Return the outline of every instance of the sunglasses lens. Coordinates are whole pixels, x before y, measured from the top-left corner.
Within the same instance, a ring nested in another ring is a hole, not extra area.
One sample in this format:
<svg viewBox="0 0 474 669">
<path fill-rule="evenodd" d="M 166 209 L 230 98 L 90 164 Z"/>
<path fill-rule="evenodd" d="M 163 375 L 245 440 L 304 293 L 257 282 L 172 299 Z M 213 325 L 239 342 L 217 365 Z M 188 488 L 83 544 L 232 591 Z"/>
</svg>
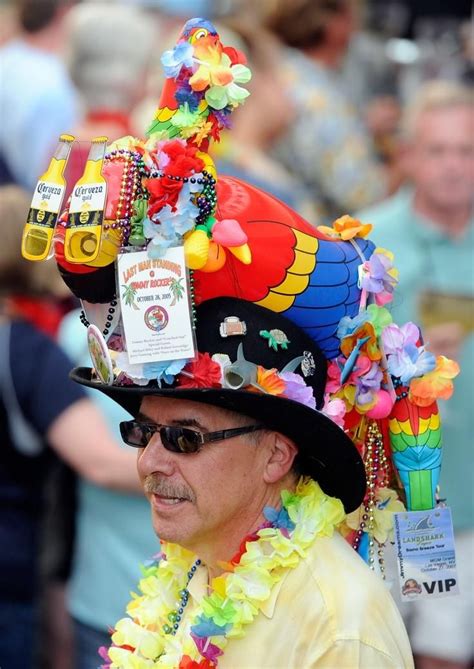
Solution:
<svg viewBox="0 0 474 669">
<path fill-rule="evenodd" d="M 127 444 L 131 446 L 142 448 L 146 447 L 152 435 L 152 431 L 147 426 L 135 421 L 125 421 L 120 423 L 120 430 L 123 441 Z"/>
<path fill-rule="evenodd" d="M 189 429 L 177 427 L 171 427 L 165 426 L 160 429 L 160 434 L 163 445 L 166 449 L 174 452 L 185 453 L 194 453 L 198 451 L 201 445 L 201 441 L 199 433 Z"/>
</svg>

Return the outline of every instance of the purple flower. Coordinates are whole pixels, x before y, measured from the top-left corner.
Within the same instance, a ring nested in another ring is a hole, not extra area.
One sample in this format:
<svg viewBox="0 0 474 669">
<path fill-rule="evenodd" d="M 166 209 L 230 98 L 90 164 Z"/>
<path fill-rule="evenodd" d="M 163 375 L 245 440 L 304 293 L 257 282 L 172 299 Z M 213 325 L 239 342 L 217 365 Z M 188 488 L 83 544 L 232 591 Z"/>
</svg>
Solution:
<svg viewBox="0 0 474 669">
<path fill-rule="evenodd" d="M 420 332 L 418 327 L 412 322 L 409 322 L 400 327 L 392 323 L 385 328 L 382 333 L 382 342 L 385 353 L 388 355 L 401 352 L 406 345 L 416 345 L 416 344 L 420 337 Z"/>
<path fill-rule="evenodd" d="M 101 669 L 108 669 L 110 668 L 112 663 L 109 657 L 108 652 L 108 647 L 102 646 L 100 648 L 99 646 L 98 651 L 97 651 L 99 655 L 106 663 L 105 663 L 101 665 Z"/>
<path fill-rule="evenodd" d="M 199 652 L 202 656 L 217 665 L 217 658 L 223 654 L 223 650 L 217 646 L 209 642 L 209 637 L 199 637 L 195 635 L 191 631 L 191 636 L 193 639 Z"/>
<path fill-rule="evenodd" d="M 371 256 L 369 260 L 364 263 L 361 268 L 360 279 L 360 287 L 369 292 L 375 294 L 377 304 L 382 305 L 390 301 L 395 286 L 398 281 L 397 272 L 393 266 L 393 255 L 383 249 L 377 248 Z"/>
<path fill-rule="evenodd" d="M 232 127 L 232 123 L 230 117 L 231 110 L 226 111 L 226 109 L 221 110 L 215 110 L 214 115 L 216 119 L 221 127 L 229 129 Z"/>
<path fill-rule="evenodd" d="M 388 368 L 391 375 L 395 377 L 399 377 L 404 384 L 408 384 L 413 378 L 422 376 L 435 368 L 436 364 L 436 357 L 431 353 L 426 351 L 424 347 L 418 347 L 413 344 L 406 344 L 402 350 L 387 356 Z"/>
<path fill-rule="evenodd" d="M 310 386 L 307 386 L 304 380 L 300 375 L 290 372 L 284 372 L 279 374 L 279 377 L 285 381 L 285 387 L 284 396 L 287 398 L 303 404 L 313 409 L 316 409 L 316 401 L 314 397 L 313 390 Z"/>
<path fill-rule="evenodd" d="M 360 377 L 356 377 L 356 403 L 360 405 L 364 405 L 373 401 L 374 395 L 380 388 L 383 377 L 383 374 L 379 367 L 378 363 L 372 362 L 371 366 L 368 372 Z"/>
</svg>

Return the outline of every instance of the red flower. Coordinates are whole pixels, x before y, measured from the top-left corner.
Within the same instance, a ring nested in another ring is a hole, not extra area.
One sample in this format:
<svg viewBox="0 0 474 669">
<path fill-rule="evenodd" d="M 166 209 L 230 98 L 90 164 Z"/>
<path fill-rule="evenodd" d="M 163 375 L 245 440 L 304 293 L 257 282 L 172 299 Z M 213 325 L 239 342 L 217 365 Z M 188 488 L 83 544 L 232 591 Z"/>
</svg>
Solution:
<svg viewBox="0 0 474 669">
<path fill-rule="evenodd" d="M 192 660 L 188 655 L 184 655 L 181 660 L 178 669 L 213 669 L 217 666 L 211 660 L 203 659 L 199 662 Z"/>
<path fill-rule="evenodd" d="M 187 364 L 181 373 L 178 377 L 178 386 L 185 388 L 221 388 L 221 368 L 219 364 L 213 361 L 208 353 L 198 353 L 198 359 Z"/>
<path fill-rule="evenodd" d="M 171 180 L 164 176 L 163 178 L 149 179 L 144 184 L 148 190 L 150 195 L 148 214 L 150 217 L 162 209 L 167 204 L 174 210 L 183 184 L 179 181 Z"/>
<path fill-rule="evenodd" d="M 196 157 L 197 148 L 190 144 L 185 143 L 181 140 L 172 140 L 162 145 L 161 150 L 169 156 L 170 161 L 165 169 L 166 173 L 175 176 L 188 177 L 195 173 L 201 172 L 204 168 L 204 162 L 198 157 Z"/>
<path fill-rule="evenodd" d="M 231 559 L 230 562 L 231 565 L 235 565 L 239 564 L 242 556 L 247 550 L 247 544 L 255 541 L 259 539 L 258 531 L 254 533 L 247 535 L 241 542 L 238 550 Z"/>
<path fill-rule="evenodd" d="M 232 65 L 239 64 L 244 64 L 244 65 L 248 62 L 244 53 L 230 46 L 223 47 L 223 52 L 230 58 Z"/>
</svg>

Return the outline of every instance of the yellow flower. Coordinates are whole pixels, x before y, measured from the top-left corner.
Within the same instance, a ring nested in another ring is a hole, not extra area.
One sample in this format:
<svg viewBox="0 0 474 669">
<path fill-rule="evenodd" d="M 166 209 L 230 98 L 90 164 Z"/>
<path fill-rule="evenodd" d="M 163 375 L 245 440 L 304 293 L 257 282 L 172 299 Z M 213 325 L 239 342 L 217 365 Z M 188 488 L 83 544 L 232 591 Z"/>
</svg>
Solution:
<svg viewBox="0 0 474 669">
<path fill-rule="evenodd" d="M 249 600 L 265 601 L 270 595 L 272 585 L 273 581 L 267 569 L 259 567 L 255 563 L 251 566 L 237 566 L 234 573 L 229 575 L 226 580 L 226 595 L 232 599 L 239 600 L 251 599 Z"/>
<path fill-rule="evenodd" d="M 111 669 L 152 669 L 155 665 L 154 661 L 136 656 L 130 651 L 126 649 L 115 647 L 111 647 L 108 651 L 109 657 L 112 662 Z"/>
<path fill-rule="evenodd" d="M 344 215 L 334 221 L 332 227 L 324 226 L 317 226 L 318 230 L 331 237 L 337 238 L 346 241 L 355 237 L 366 237 L 371 231 L 373 226 L 370 224 L 365 224 L 358 220 L 348 215 Z"/>
<path fill-rule="evenodd" d="M 371 532 L 377 542 L 384 543 L 393 535 L 393 514 L 406 510 L 403 504 L 398 498 L 396 492 L 389 488 L 378 488 L 376 492 L 375 501 L 376 503 L 373 512 L 373 516 L 374 520 Z M 359 508 L 347 515 L 345 522 L 346 526 L 352 530 L 358 530 L 363 517 L 367 513 L 363 504 Z M 367 531 L 369 521 L 365 520 L 366 524 L 365 531 Z M 343 532 L 345 533 L 344 527 Z"/>
<path fill-rule="evenodd" d="M 123 618 L 117 622 L 112 638 L 113 643 L 119 646 L 126 645 L 131 646 L 139 651 L 145 658 L 152 659 L 156 658 L 163 651 L 163 644 L 159 635 L 146 629 L 135 623 L 129 618 Z"/>
</svg>

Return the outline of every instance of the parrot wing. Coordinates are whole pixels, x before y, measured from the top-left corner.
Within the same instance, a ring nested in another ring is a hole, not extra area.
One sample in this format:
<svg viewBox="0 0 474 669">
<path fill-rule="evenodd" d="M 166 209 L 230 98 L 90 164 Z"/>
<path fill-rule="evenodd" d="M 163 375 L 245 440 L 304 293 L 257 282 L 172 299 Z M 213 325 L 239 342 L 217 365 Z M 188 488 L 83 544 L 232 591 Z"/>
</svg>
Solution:
<svg viewBox="0 0 474 669">
<path fill-rule="evenodd" d="M 237 219 L 247 236 L 253 262 L 247 265 L 241 263 L 229 254 L 223 268 L 213 274 L 195 271 L 195 294 L 197 302 L 221 295 L 237 297 L 255 302 L 274 311 L 282 313 L 308 332 L 329 359 L 339 355 L 339 341 L 335 333 L 342 316 L 355 316 L 359 310 L 358 266 L 372 254 L 374 243 L 364 239 L 341 241 L 328 238 L 279 200 L 255 187 L 231 177 L 220 177 L 218 184 L 218 219 Z"/>
</svg>

